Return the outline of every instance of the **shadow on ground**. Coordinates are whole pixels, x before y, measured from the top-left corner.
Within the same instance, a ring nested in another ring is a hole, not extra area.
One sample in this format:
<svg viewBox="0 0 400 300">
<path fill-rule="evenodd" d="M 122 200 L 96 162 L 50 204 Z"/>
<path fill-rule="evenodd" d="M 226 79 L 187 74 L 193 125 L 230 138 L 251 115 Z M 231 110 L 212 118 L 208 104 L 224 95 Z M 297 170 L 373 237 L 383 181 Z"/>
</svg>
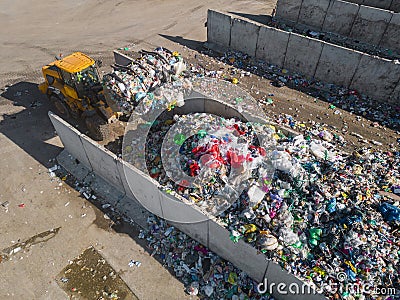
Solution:
<svg viewBox="0 0 400 300">
<path fill-rule="evenodd" d="M 6 88 L 0 96 L 13 102 L 13 109 L 17 110 L 17 113 L 3 114 L 3 119 L 0 123 L 0 133 L 4 135 L 40 163 L 47 167 L 52 165 L 51 161 L 63 149 L 48 142 L 56 136 L 54 129 L 47 115 L 48 110 L 52 109 L 47 97 L 38 90 L 37 84 L 29 82 L 19 82 Z"/>
</svg>

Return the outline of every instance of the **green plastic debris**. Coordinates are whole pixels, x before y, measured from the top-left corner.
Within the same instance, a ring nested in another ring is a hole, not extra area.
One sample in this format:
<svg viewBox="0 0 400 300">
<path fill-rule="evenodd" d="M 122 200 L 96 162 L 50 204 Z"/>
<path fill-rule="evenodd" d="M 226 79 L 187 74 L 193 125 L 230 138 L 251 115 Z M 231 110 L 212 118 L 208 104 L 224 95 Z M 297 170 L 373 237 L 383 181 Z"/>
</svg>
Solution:
<svg viewBox="0 0 400 300">
<path fill-rule="evenodd" d="M 179 145 L 180 146 L 185 142 L 186 138 L 186 136 L 182 134 L 177 134 L 174 136 L 174 140 L 175 144 Z"/>
</svg>

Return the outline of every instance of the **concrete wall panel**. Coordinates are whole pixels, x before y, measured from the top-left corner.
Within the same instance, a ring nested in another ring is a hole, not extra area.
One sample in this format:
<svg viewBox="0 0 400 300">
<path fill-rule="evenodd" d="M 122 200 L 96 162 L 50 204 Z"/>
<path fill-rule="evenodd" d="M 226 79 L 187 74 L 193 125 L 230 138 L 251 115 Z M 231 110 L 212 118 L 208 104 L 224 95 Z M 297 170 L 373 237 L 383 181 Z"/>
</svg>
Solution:
<svg viewBox="0 0 400 300">
<path fill-rule="evenodd" d="M 226 47 L 230 47 L 231 25 L 231 16 L 226 14 L 211 10 L 208 10 L 207 25 L 207 41 L 210 43 L 214 43 Z"/>
<path fill-rule="evenodd" d="M 332 32 L 340 34 L 346 36 L 350 35 L 352 25 L 356 17 L 359 7 L 357 4 L 339 0 L 337 1 L 332 1 L 328 9 L 325 21 L 322 29 L 326 32 Z"/>
<path fill-rule="evenodd" d="M 230 47 L 234 49 L 248 54 L 254 58 L 256 54 L 257 43 L 260 26 L 251 21 L 243 20 L 238 18 L 234 18 L 232 22 Z"/>
<path fill-rule="evenodd" d="M 85 135 L 81 135 L 81 139 L 84 149 L 92 167 L 93 171 L 104 179 L 109 182 L 119 190 L 124 192 L 124 189 L 117 166 L 117 157 L 113 153 L 101 146 L 96 143 Z"/>
<path fill-rule="evenodd" d="M 117 51 L 113 51 L 115 63 L 120 65 L 127 66 L 133 61 L 131 58 Z"/>
<path fill-rule="evenodd" d="M 284 22 L 301 24 L 300 28 L 307 26 L 313 29 L 339 34 L 368 44 L 379 45 L 382 39 L 382 46 L 394 50 L 398 50 L 400 41 L 399 18 L 396 14 L 391 11 L 370 6 L 360 5 L 364 3 L 360 0 L 358 4 L 351 2 L 339 0 L 303 0 L 301 5 L 288 5 L 285 0 L 280 0 L 278 4 L 277 18 Z M 383 3 L 378 7 L 388 8 L 391 2 L 379 1 L 371 1 L 376 7 L 381 2 Z M 289 15 L 282 7 L 287 4 L 291 12 Z M 298 9 L 298 17 L 293 10 Z"/>
<path fill-rule="evenodd" d="M 364 0 L 362 4 L 366 6 L 368 6 L 383 9 L 387 10 L 390 8 L 392 0 Z"/>
<path fill-rule="evenodd" d="M 233 243 L 230 239 L 230 234 L 225 228 L 213 220 L 207 220 L 203 222 L 195 224 L 183 224 L 168 222 L 203 244 L 220 256 L 230 261 L 235 265 L 247 273 L 254 279 L 260 282 L 264 280 L 265 273 L 271 282 L 281 282 L 301 284 L 294 276 L 284 273 L 278 269 L 270 262 L 266 261 L 265 255 L 260 253 L 253 247 L 241 240 L 237 243 Z M 114 155 L 96 144 L 84 135 L 82 138 L 86 147 L 72 147 L 72 155 L 76 157 L 83 155 L 87 150 L 91 152 L 92 156 L 91 158 L 97 162 L 101 162 L 104 166 L 95 170 L 96 174 L 104 178 L 107 182 L 112 184 L 113 176 L 109 175 L 115 173 L 121 174 L 121 167 L 127 167 L 124 171 L 125 176 L 135 194 L 141 197 L 140 203 L 129 197 L 125 196 L 115 203 L 117 210 L 131 218 L 136 222 L 140 221 L 146 227 L 145 218 L 147 214 L 140 205 L 144 202 L 153 206 L 149 209 L 154 212 L 158 208 L 159 212 L 156 214 L 163 217 L 160 201 L 165 201 L 165 195 L 159 189 L 158 183 L 135 168 L 116 159 Z M 67 141 L 78 142 L 80 135 L 76 130 L 70 130 L 68 123 L 61 119 L 49 114 L 61 139 Z M 173 207 L 168 207 L 172 210 L 166 214 L 173 213 Z M 303 299 L 298 296 L 295 299 Z M 306 299 L 316 299 L 314 297 Z M 109 169 L 114 167 L 116 170 Z M 75 134 L 75 140 L 72 139 Z M 324 299 L 320 297 L 318 299 Z"/>
<path fill-rule="evenodd" d="M 208 217 L 195 206 L 195 204 L 191 204 L 188 202 L 184 202 L 174 196 L 170 195 L 163 191 L 161 191 L 162 198 L 161 201 L 161 205 L 163 213 L 163 217 L 168 220 L 179 223 L 200 223 L 208 220 Z"/>
<path fill-rule="evenodd" d="M 290 34 L 290 33 L 281 30 L 263 26 L 260 29 L 257 45 L 256 58 L 264 60 L 269 63 L 277 65 L 281 68 L 283 66 Z"/>
<path fill-rule="evenodd" d="M 395 11 L 396 12 L 400 12 L 400 2 L 397 0 L 345 0 L 348 2 L 359 4 L 363 4 L 363 5 L 372 7 L 377 8 Z"/>
<path fill-rule="evenodd" d="M 392 1 L 392 5 L 390 6 L 390 10 L 395 12 L 398 13 L 400 12 L 400 1 L 394 0 Z"/>
<path fill-rule="evenodd" d="M 400 13 L 396 13 L 394 14 L 393 14 L 392 18 L 380 43 L 380 46 L 391 49 L 396 50 L 400 52 Z"/>
<path fill-rule="evenodd" d="M 299 15 L 300 9 L 302 4 L 302 0 L 279 0 L 277 1 L 276 10 L 276 17 L 297 22 Z"/>
<path fill-rule="evenodd" d="M 318 40 L 310 38 L 305 38 L 302 36 L 297 34 L 291 33 L 288 46 L 284 64 L 284 67 L 292 71 L 298 72 L 304 75 L 309 78 L 313 77 L 315 73 L 316 69 L 322 50 L 324 43 Z"/>
<path fill-rule="evenodd" d="M 163 196 L 161 191 L 159 189 L 159 183 L 134 167 L 125 162 L 123 163 L 118 163 L 117 166 L 119 168 L 118 172 L 124 174 L 122 180 L 126 194 L 129 198 L 134 199 L 141 197 L 139 201 L 141 205 L 152 213 L 157 215 L 163 217 L 161 205 L 161 200 Z"/>
<path fill-rule="evenodd" d="M 364 54 L 361 59 L 353 80 L 350 87 L 360 91 L 377 99 L 385 101 L 388 99 L 400 80 L 400 64 L 395 64 L 389 60 L 379 58 Z"/>
<path fill-rule="evenodd" d="M 399 82 L 396 87 L 393 93 L 392 94 L 389 99 L 389 102 L 398 106 L 400 106 L 400 82 Z"/>
<path fill-rule="evenodd" d="M 357 4 L 361 4 L 359 5 L 363 4 L 364 0 L 347 0 L 347 2 L 356 3 Z"/>
<path fill-rule="evenodd" d="M 298 20 L 298 23 L 306 24 L 320 31 L 324 22 L 325 18 L 330 2 L 329 0 L 303 0 Z"/>
<path fill-rule="evenodd" d="M 391 11 L 387 11 L 378 9 L 372 9 L 369 7 L 361 6 L 353 25 L 350 35 L 351 38 L 357 39 L 364 42 L 378 45 L 382 37 L 385 32 L 392 15 Z"/>
<path fill-rule="evenodd" d="M 80 132 L 73 127 L 67 123 L 61 118 L 55 114 L 51 112 L 48 113 L 50 119 L 62 142 L 66 150 L 74 156 L 81 163 L 85 165 L 88 169 L 92 170 L 92 167 L 86 154 L 83 150 L 83 146 L 80 137 Z"/>
<path fill-rule="evenodd" d="M 237 243 L 232 242 L 230 239 L 230 235 L 229 231 L 213 220 L 209 220 L 209 249 L 213 251 L 231 262 L 236 266 L 250 275 L 255 280 L 259 282 L 263 280 L 268 264 L 265 255 L 257 252 L 257 250 L 241 240 Z"/>
<path fill-rule="evenodd" d="M 318 79 L 325 82 L 333 82 L 338 85 L 341 85 L 347 87 L 354 75 L 360 60 L 362 53 L 331 44 L 326 43 L 324 46 L 315 76 Z"/>
</svg>

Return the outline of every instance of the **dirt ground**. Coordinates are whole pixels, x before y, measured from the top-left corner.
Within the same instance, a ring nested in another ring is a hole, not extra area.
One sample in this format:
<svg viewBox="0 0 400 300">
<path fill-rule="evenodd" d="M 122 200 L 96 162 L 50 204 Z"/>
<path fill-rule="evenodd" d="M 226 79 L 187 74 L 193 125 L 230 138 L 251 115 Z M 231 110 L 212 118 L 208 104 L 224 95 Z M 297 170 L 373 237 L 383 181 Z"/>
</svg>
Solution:
<svg viewBox="0 0 400 300">
<path fill-rule="evenodd" d="M 212 8 L 232 12 L 253 14 L 259 16 L 270 14 L 275 4 L 274 0 L 257 1 L 253 0 L 242 1 L 212 0 L 200 1 L 180 0 L 123 1 L 113 0 L 84 0 L 56 1 L 22 0 L 18 1 L 4 0 L 0 2 L 0 89 L 0 205 L 0 250 L 8 250 L 9 258 L 0 262 L 0 299 L 67 299 L 71 296 L 59 286 L 60 274 L 70 262 L 92 245 L 110 265 L 139 299 L 184 299 L 190 297 L 184 293 L 184 286 L 145 251 L 142 245 L 129 236 L 98 225 L 104 214 L 80 196 L 78 192 L 63 182 L 50 178 L 47 169 L 55 164 L 54 159 L 63 148 L 47 116 L 48 110 L 53 109 L 36 88 L 41 76 L 40 68 L 60 53 L 66 54 L 78 50 L 103 60 L 105 67 L 111 62 L 111 53 L 113 49 L 126 46 L 133 50 L 161 45 L 180 51 L 189 61 L 202 63 L 204 67 L 211 69 L 218 67 L 228 70 L 227 66 L 217 62 L 211 57 L 201 55 L 196 51 L 206 39 L 205 21 L 207 9 Z M 394 130 L 369 126 L 371 122 L 343 111 L 342 115 L 333 115 L 326 103 L 292 89 L 272 87 L 266 79 L 261 79 L 253 75 L 240 80 L 242 86 L 266 93 L 273 93 L 275 106 L 269 107 L 267 113 L 272 114 L 285 112 L 298 115 L 301 120 L 311 119 L 321 122 L 321 118 L 329 125 L 341 130 L 344 120 L 349 125 L 348 132 L 354 132 L 383 143 L 383 148 L 390 149 L 400 136 Z M 9 249 L 15 249 L 15 245 L 56 228 L 50 238 L 14 253 Z M 131 259 L 141 261 L 141 268 L 132 268 L 127 265 Z M 357 144 L 357 138 L 347 135 L 350 142 Z"/>
</svg>

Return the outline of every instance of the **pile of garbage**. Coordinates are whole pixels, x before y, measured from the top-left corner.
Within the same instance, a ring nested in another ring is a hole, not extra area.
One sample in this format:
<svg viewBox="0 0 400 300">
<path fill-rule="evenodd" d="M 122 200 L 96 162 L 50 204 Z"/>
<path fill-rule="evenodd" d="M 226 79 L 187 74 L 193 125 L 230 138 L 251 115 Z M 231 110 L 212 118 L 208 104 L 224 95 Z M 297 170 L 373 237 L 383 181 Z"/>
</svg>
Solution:
<svg viewBox="0 0 400 300">
<path fill-rule="evenodd" d="M 196 295 L 203 299 L 223 299 L 242 300 L 246 299 L 273 300 L 268 294 L 260 294 L 257 287 L 258 283 L 254 281 L 245 273 L 236 268 L 229 262 L 222 259 L 212 252 L 180 231 L 169 225 L 163 220 L 154 216 L 150 216 L 147 221 L 149 226 L 149 231 L 141 231 L 138 238 L 147 239 L 147 244 L 153 255 L 159 257 L 162 261 L 164 265 L 174 272 L 176 277 L 184 283 L 188 294 L 195 296 Z"/>
<path fill-rule="evenodd" d="M 345 274 L 346 283 L 357 284 L 361 292 L 367 285 L 400 288 L 399 266 L 400 256 L 399 250 L 400 240 L 399 228 L 400 224 L 399 191 L 400 177 L 400 152 L 372 152 L 367 149 L 361 149 L 351 154 L 336 152 L 334 146 L 324 141 L 307 140 L 301 135 L 290 141 L 282 142 L 272 156 L 278 157 L 279 163 L 275 174 L 263 199 L 254 205 L 250 193 L 244 194 L 220 217 L 231 232 L 231 238 L 233 242 L 243 239 L 256 247 L 291 273 L 309 282 L 319 289 L 325 287 L 329 296 L 329 282 L 341 284 L 337 274 Z M 301 179 L 294 175 L 298 170 L 299 164 L 307 173 L 306 178 Z"/>
<path fill-rule="evenodd" d="M 106 89 L 106 98 L 109 105 L 117 111 L 130 115 L 141 101 L 151 104 L 156 103 L 166 97 L 171 98 L 167 95 L 163 95 L 162 90 L 169 88 L 170 91 L 173 88 L 179 89 L 183 84 L 183 78 L 179 75 L 186 70 L 186 66 L 182 58 L 178 52 L 172 52 L 164 48 L 160 47 L 152 51 L 141 50 L 139 58 L 133 60 L 131 64 L 127 66 L 115 64 L 111 66 L 114 68 L 113 72 L 106 74 L 103 78 L 103 84 Z"/>
<path fill-rule="evenodd" d="M 342 137 L 335 136 L 326 130 L 295 136 L 286 135 L 272 126 L 246 123 L 236 119 L 216 119 L 213 115 L 195 114 L 186 116 L 176 115 L 150 124 L 151 130 L 146 139 L 146 166 L 149 173 L 170 193 L 179 195 L 203 208 L 219 212 L 219 220 L 230 230 L 232 243 L 242 239 L 251 244 L 288 271 L 318 288 L 323 287 L 327 296 L 332 296 L 329 283 L 358 285 L 361 292 L 365 286 L 400 288 L 399 265 L 400 227 L 400 151 L 372 151 L 368 148 L 359 149 L 350 154 L 339 151 L 333 142 L 345 143 Z M 292 84 L 306 88 L 313 88 L 315 94 L 326 99 L 332 104 L 365 116 L 391 128 L 399 128 L 399 112 L 396 108 L 383 110 L 373 108 L 373 101 L 353 91 L 315 81 L 310 81 L 272 65 L 262 64 L 257 67 L 247 64 L 248 58 L 238 52 L 224 54 L 221 60 L 255 73 L 269 74 L 277 85 Z M 114 74 L 123 80 L 123 84 L 115 77 L 107 84 L 114 91 L 115 101 L 128 112 L 132 112 L 140 102 L 149 103 L 146 107 L 152 108 L 163 97 L 155 98 L 152 90 L 163 82 L 175 84 L 175 87 L 191 86 L 190 82 L 185 82 L 177 73 L 166 80 L 162 71 L 165 65 L 153 62 L 149 64 L 155 70 L 150 80 L 143 74 L 138 77 L 129 73 L 135 64 L 126 70 L 115 70 Z M 174 267 L 177 275 L 188 276 L 187 282 L 193 283 L 189 289 L 195 293 L 200 289 L 208 296 L 219 289 L 214 281 L 204 280 L 204 285 L 197 285 L 202 280 L 196 272 L 205 263 L 199 258 L 203 250 L 191 250 L 189 254 L 196 257 L 185 262 L 188 251 L 180 251 L 191 246 L 181 246 L 175 258 L 166 232 L 155 243 L 155 251 L 165 258 L 168 265 Z M 171 180 L 171 169 L 161 160 L 163 140 L 167 138 L 179 149 L 178 154 L 173 161 L 189 179 Z M 200 128 L 193 137 L 182 133 L 167 136 L 170 128 L 186 119 L 191 123 L 210 124 L 208 128 Z M 229 204 L 212 201 L 216 195 L 229 195 Z M 141 72 L 146 63 L 152 59 L 145 54 L 135 72 Z M 175 95 L 162 105 L 170 111 L 174 108 Z M 168 51 L 170 59 L 168 63 L 170 70 L 179 59 Z M 263 132 L 263 140 L 268 142 L 265 146 L 255 140 L 258 132 Z M 221 281 L 221 291 L 231 275 L 235 280 L 240 277 L 226 273 L 228 277 Z M 178 232 L 173 245 L 186 242 Z M 297 123 L 293 118 L 285 118 L 291 128 Z M 123 157 L 135 166 L 135 157 Z M 237 185 L 232 189 L 232 182 L 245 182 L 244 186 Z M 337 274 L 345 274 L 345 283 L 338 278 Z M 154 221 L 154 231 L 160 230 L 158 223 Z M 131 145 L 128 155 L 135 155 Z M 347 293 L 335 297 L 349 297 Z M 256 126 L 258 130 L 256 135 L 253 130 Z"/>
<path fill-rule="evenodd" d="M 273 167 L 266 158 L 267 151 L 275 146 L 277 137 L 274 126 L 249 123 L 245 123 L 236 119 L 227 119 L 203 113 L 197 113 L 186 115 L 175 115 L 173 120 L 169 119 L 154 125 L 147 139 L 147 159 L 146 164 L 150 176 L 160 182 L 164 189 L 171 193 L 176 193 L 209 212 L 215 214 L 231 205 L 233 199 L 237 199 L 242 191 L 252 183 L 258 180 L 260 185 L 264 179 L 271 176 Z M 183 129 L 171 134 L 169 131 L 173 124 L 188 123 L 199 127 L 195 130 L 195 134 L 186 136 Z M 131 153 L 123 158 L 133 163 Z M 175 147 L 176 151 L 171 150 Z"/>
<path fill-rule="evenodd" d="M 269 147 L 259 147 L 254 141 L 255 136 L 252 125 L 235 119 L 224 120 L 216 127 L 215 116 L 199 114 L 184 116 L 174 116 L 173 120 L 157 123 L 148 139 L 150 150 L 147 162 L 148 169 L 152 177 L 158 180 L 169 193 L 180 195 L 203 208 L 218 206 L 217 212 L 222 204 L 210 201 L 214 195 L 225 194 L 229 174 L 240 168 L 242 175 L 248 171 L 244 187 L 237 188 L 237 193 L 227 193 L 231 200 L 228 207 L 224 201 L 223 209 L 229 208 L 219 215 L 219 219 L 231 233 L 232 242 L 242 239 L 251 244 L 288 271 L 318 288 L 331 287 L 328 282 L 342 284 L 336 275 L 340 273 L 345 274 L 348 283 L 357 284 L 360 292 L 367 285 L 400 288 L 399 276 L 400 212 L 398 197 L 400 193 L 400 152 L 373 152 L 366 148 L 349 154 L 338 151 L 330 142 L 333 138 L 327 130 L 314 135 L 290 137 L 268 125 L 261 131 L 269 134 Z M 192 123 L 211 124 L 214 129 L 201 130 L 191 139 L 178 135 L 168 137 L 179 146 L 180 154 L 176 161 L 189 177 L 195 177 L 199 182 L 192 187 L 172 180 L 160 158 L 161 145 L 171 126 L 182 119 L 190 119 Z M 245 146 L 241 155 L 233 158 L 230 141 L 237 141 L 242 137 Z M 213 172 L 199 176 L 202 169 Z"/>
</svg>

